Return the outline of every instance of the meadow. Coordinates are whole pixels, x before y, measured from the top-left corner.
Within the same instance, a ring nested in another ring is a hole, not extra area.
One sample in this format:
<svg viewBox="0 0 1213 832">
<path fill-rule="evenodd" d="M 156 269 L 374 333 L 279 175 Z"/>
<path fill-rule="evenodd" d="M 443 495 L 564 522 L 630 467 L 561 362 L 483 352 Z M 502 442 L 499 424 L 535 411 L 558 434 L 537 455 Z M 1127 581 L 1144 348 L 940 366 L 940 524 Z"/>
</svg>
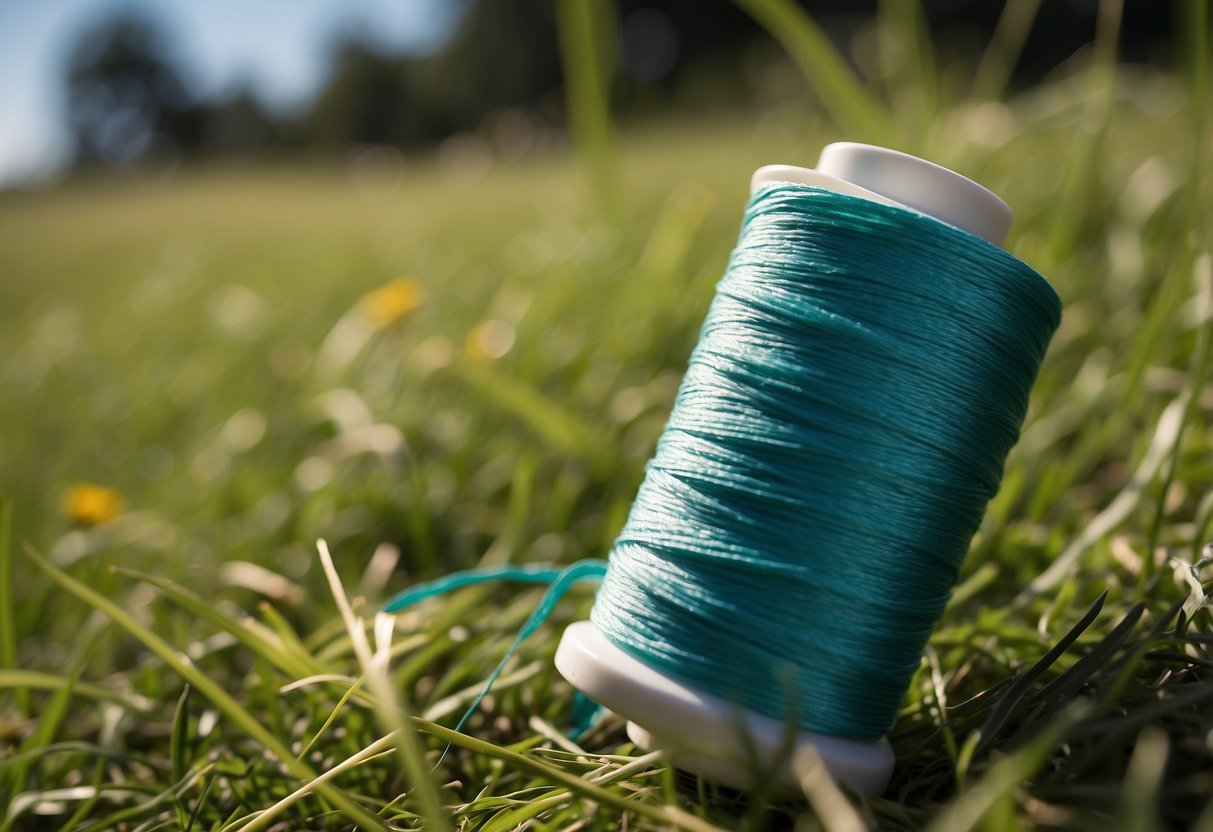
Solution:
<svg viewBox="0 0 1213 832">
<path fill-rule="evenodd" d="M 29 829 L 543 829 L 1154 828 L 1213 824 L 1213 628 L 1202 584 L 1213 528 L 1213 390 L 1208 384 L 1213 314 L 1204 11 L 1192 2 L 1188 62 L 1170 70 L 1118 65 L 1106 30 L 1088 57 L 1026 92 L 1005 94 L 1006 61 L 983 63 L 973 95 L 920 49 L 876 103 L 843 76 L 800 19 L 780 20 L 781 3 L 753 1 L 805 71 L 804 92 L 765 112 L 686 116 L 610 130 L 592 66 L 570 66 L 574 149 L 505 162 L 490 144 L 459 143 L 386 172 L 352 165 L 188 168 L 171 177 L 78 179 L 47 189 L 0 194 L 0 646 L 0 829 Z M 863 799 L 815 779 L 799 794 L 737 794 L 683 774 L 632 746 L 612 716 L 573 741 L 574 694 L 550 664 L 562 627 L 587 615 L 593 593 L 578 588 L 522 648 L 460 734 L 451 730 L 540 597 L 536 588 L 473 587 L 376 621 L 382 601 L 411 583 L 478 565 L 569 562 L 607 552 L 644 472 L 736 234 L 753 168 L 771 162 L 811 165 L 825 142 L 868 138 L 921 154 L 983 182 L 1017 212 L 1008 248 L 1049 278 L 1064 301 L 1064 318 L 1039 377 L 1027 423 L 891 734 L 899 765 L 886 795 Z M 331 549 L 340 588 L 323 571 L 316 540 Z"/>
</svg>

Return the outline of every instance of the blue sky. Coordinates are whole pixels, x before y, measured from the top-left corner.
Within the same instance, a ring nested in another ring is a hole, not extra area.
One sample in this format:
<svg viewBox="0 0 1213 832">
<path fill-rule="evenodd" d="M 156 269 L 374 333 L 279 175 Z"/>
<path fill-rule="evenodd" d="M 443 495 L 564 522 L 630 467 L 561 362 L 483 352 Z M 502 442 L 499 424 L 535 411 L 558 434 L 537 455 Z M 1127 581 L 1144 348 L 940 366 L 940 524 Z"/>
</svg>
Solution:
<svg viewBox="0 0 1213 832">
<path fill-rule="evenodd" d="M 422 51 L 441 43 L 457 23 L 459 3 L 452 0 L 0 0 L 0 185 L 50 174 L 66 157 L 71 146 L 62 126 L 64 101 L 61 86 L 63 68 L 75 38 L 100 19 L 126 8 L 146 9 L 165 29 L 183 68 L 202 94 L 227 91 L 247 81 L 267 105 L 284 110 L 305 103 L 325 76 L 327 48 L 336 32 L 352 28 L 364 32 L 385 48 Z"/>
</svg>

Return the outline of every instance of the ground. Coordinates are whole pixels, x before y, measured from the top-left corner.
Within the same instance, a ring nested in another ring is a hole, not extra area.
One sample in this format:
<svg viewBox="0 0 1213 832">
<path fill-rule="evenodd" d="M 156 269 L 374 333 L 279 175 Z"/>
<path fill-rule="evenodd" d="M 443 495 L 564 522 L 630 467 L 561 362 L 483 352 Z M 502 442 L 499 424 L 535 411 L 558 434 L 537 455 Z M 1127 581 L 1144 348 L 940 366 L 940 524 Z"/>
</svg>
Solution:
<svg viewBox="0 0 1213 832">
<path fill-rule="evenodd" d="M 449 156 L 408 158 L 396 189 L 371 188 L 352 168 L 201 168 L 140 180 L 96 178 L 0 197 L 0 481 L 10 494 L 13 526 L 0 551 L 0 793 L 10 828 L 334 828 L 417 823 L 506 830 L 535 818 L 540 828 L 788 827 L 961 829 L 1031 824 L 1086 827 L 1210 821 L 1213 722 L 1209 617 L 1194 564 L 1213 533 L 1212 398 L 1207 384 L 1212 296 L 1203 106 L 1171 75 L 1125 71 L 1113 103 L 1094 106 L 1084 77 L 1057 80 L 1007 103 L 962 104 L 945 111 L 912 149 L 973 176 L 1001 194 L 1018 214 L 1009 248 L 1049 278 L 1064 301 L 1064 318 L 1035 388 L 1027 426 L 890 736 L 900 763 L 886 796 L 841 800 L 825 785 L 800 796 L 729 794 L 638 755 L 614 718 L 572 743 L 573 693 L 550 665 L 562 626 L 587 614 L 592 592 L 576 590 L 522 650 L 459 737 L 434 725 L 453 725 L 539 598 L 536 589 L 477 586 L 424 604 L 395 619 L 386 683 L 351 688 L 360 670 L 359 638 L 345 627 L 314 546 L 326 538 L 344 587 L 367 620 L 387 596 L 412 582 L 483 563 L 570 561 L 606 553 L 640 481 L 738 227 L 751 171 L 763 162 L 812 163 L 821 144 L 849 136 L 794 114 L 715 116 L 623 129 L 621 215 L 598 210 L 573 156 L 561 151 L 517 162 L 452 167 Z"/>
</svg>

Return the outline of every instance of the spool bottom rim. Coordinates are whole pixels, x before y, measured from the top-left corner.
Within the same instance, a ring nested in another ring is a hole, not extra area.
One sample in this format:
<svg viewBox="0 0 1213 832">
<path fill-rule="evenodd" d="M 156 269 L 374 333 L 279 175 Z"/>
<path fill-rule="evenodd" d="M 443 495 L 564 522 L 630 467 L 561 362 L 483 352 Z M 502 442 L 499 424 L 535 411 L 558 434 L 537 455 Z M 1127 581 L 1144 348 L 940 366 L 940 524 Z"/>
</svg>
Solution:
<svg viewBox="0 0 1213 832">
<path fill-rule="evenodd" d="M 827 735 L 789 726 L 786 722 L 758 714 L 667 677 L 614 645 L 589 621 L 576 622 L 565 631 L 556 654 L 555 667 L 573 685 L 603 706 L 629 720 L 628 735 L 639 747 L 664 751 L 675 765 L 723 785 L 749 791 L 772 782 L 784 789 L 797 786 L 818 758 L 835 781 L 871 796 L 885 791 L 896 760 L 886 738 L 871 742 Z"/>
</svg>

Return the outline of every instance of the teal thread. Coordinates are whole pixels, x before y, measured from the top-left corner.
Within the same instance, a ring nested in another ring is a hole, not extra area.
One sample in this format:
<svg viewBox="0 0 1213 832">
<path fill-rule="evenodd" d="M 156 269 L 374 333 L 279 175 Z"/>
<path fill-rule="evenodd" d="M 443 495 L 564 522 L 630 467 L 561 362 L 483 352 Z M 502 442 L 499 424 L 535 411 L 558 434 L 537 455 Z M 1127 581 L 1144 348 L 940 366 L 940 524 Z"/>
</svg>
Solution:
<svg viewBox="0 0 1213 832">
<path fill-rule="evenodd" d="M 1060 301 L 1045 279 L 1021 261 L 978 237 L 916 213 L 802 185 L 775 184 L 754 195 L 665 430 L 624 529 L 616 542 L 590 619 L 613 643 L 672 678 L 750 709 L 824 733 L 871 740 L 886 732 L 933 629 L 1022 424 L 1032 383 L 1060 317 Z"/>
<path fill-rule="evenodd" d="M 455 730 L 460 730 L 486 697 L 509 661 L 527 638 L 531 635 L 548 619 L 558 603 L 573 585 L 581 582 L 601 580 L 607 568 L 606 562 L 599 559 L 586 559 L 565 567 L 553 567 L 541 565 L 508 565 L 463 571 L 407 589 L 393 596 L 384 606 L 384 612 L 397 613 L 424 600 L 462 588 L 483 583 L 500 581 L 544 584 L 548 588 L 512 643 L 486 680 L 478 693 L 456 724 Z M 578 730 L 584 730 L 593 714 L 578 716 Z"/>
<path fill-rule="evenodd" d="M 495 582 L 508 582 L 551 585 L 566 571 L 566 567 L 553 566 L 544 564 L 501 565 L 461 571 L 405 589 L 393 596 L 383 607 L 386 613 L 398 613 L 424 600 L 477 584 Z"/>
</svg>

